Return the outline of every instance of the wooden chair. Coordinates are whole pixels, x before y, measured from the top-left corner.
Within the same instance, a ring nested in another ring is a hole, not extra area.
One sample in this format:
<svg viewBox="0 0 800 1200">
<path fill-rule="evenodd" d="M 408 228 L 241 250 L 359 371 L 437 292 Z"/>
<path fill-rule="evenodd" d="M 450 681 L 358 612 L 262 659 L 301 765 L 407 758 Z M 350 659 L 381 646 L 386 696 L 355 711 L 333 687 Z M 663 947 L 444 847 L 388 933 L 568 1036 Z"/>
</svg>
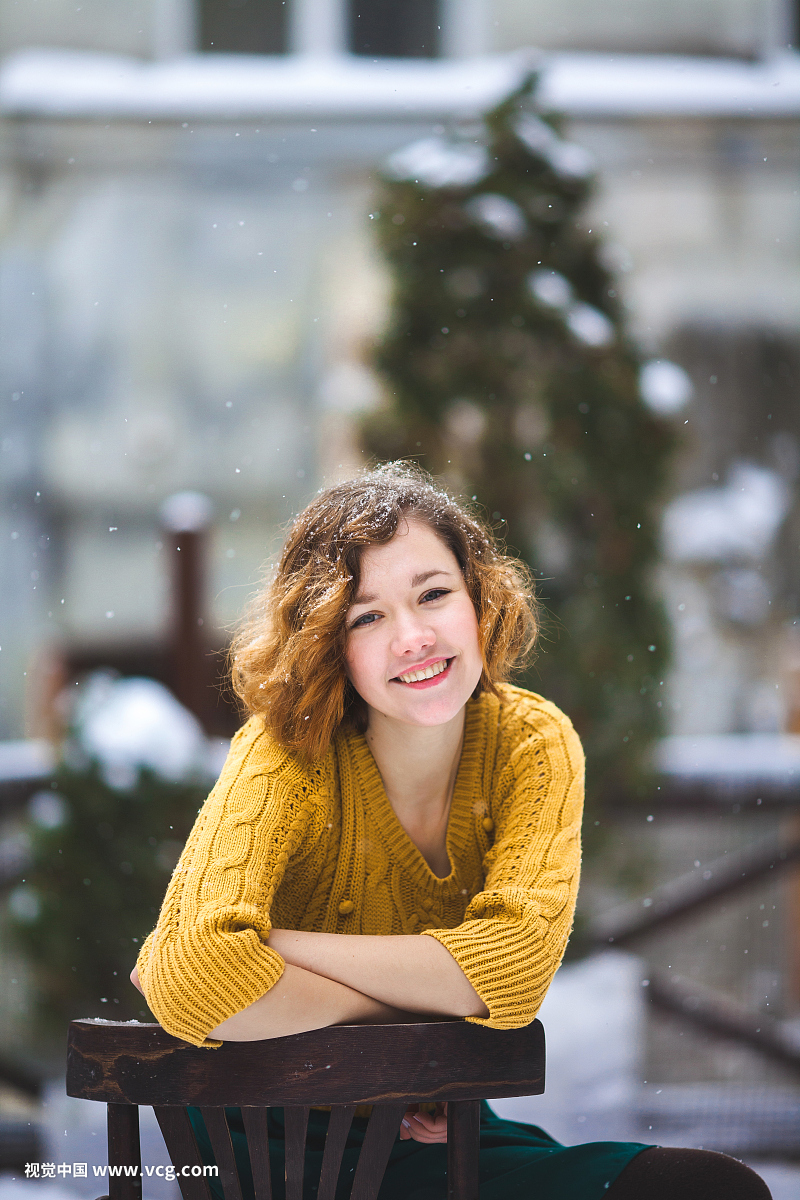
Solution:
<svg viewBox="0 0 800 1200">
<path fill-rule="evenodd" d="M 228 1042 L 218 1049 L 197 1048 L 166 1033 L 160 1025 L 81 1019 L 70 1024 L 67 1063 L 67 1094 L 108 1104 L 108 1166 L 137 1168 L 134 1175 L 108 1176 L 109 1200 L 143 1200 L 138 1105 L 152 1105 L 174 1167 L 195 1169 L 195 1174 L 177 1175 L 183 1200 L 213 1200 L 186 1107 L 199 1106 L 206 1124 L 226 1200 L 243 1200 L 224 1107 L 240 1106 L 249 1148 L 256 1200 L 272 1200 L 267 1127 L 268 1106 L 284 1107 L 286 1200 L 303 1200 L 305 1132 L 311 1106 L 332 1106 L 316 1200 L 333 1200 L 347 1139 L 357 1104 L 373 1104 L 351 1189 L 350 1200 L 375 1200 L 407 1105 L 420 1101 L 448 1101 L 448 1200 L 478 1200 L 479 1100 L 544 1092 L 544 1030 L 539 1021 L 517 1031 L 497 1031 L 459 1021 L 387 1026 L 338 1026 L 261 1042 Z"/>
</svg>

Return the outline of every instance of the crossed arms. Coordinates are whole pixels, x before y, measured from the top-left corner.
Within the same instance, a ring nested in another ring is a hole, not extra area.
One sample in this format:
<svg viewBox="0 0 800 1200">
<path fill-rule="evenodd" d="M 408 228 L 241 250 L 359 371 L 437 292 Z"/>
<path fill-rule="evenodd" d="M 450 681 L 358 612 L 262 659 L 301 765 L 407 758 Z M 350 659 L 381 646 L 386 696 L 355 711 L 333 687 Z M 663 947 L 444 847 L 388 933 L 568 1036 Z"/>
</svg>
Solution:
<svg viewBox="0 0 800 1200">
<path fill-rule="evenodd" d="M 209 1037 L 232 1041 L 248 1041 L 288 1035 L 335 1024 L 400 1022 L 423 1018 L 489 1016 L 487 1008 L 447 949 L 433 938 L 416 935 L 381 936 L 329 934 L 272 929 L 267 944 L 283 958 L 287 966 L 277 983 L 256 1001 L 211 1029 Z M 135 967 L 130 980 L 142 991 Z"/>
</svg>

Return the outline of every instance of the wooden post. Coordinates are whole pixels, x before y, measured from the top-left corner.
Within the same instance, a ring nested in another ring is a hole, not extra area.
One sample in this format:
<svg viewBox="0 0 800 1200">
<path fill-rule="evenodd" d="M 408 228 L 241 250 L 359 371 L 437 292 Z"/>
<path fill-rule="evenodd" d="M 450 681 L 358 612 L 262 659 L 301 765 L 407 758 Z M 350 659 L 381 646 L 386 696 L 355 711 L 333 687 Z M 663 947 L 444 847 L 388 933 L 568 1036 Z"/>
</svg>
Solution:
<svg viewBox="0 0 800 1200">
<path fill-rule="evenodd" d="M 795 867 L 788 875 L 785 885 L 784 900 L 786 911 L 785 923 L 787 946 L 787 977 L 785 991 L 785 997 L 790 1010 L 786 1015 L 795 1018 L 800 1010 L 800 871 Z M 800 816 L 793 814 L 785 822 L 786 831 L 792 841 L 800 841 Z"/>
<path fill-rule="evenodd" d="M 800 871 L 796 870 L 790 873 L 785 886 L 784 901 L 786 908 L 786 950 L 787 974 L 785 994 L 790 1010 L 786 1015 L 795 1016 L 800 1012 Z M 782 655 L 783 683 L 786 706 L 785 733 L 792 735 L 800 735 L 800 626 L 794 624 L 787 629 Z M 786 832 L 791 839 L 800 837 L 800 817 L 794 812 L 786 822 Z"/>
<path fill-rule="evenodd" d="M 210 683 L 203 624 L 206 537 L 211 521 L 212 506 L 209 498 L 199 493 L 183 492 L 169 497 L 161 507 L 161 519 L 171 559 L 172 589 L 172 605 L 170 638 L 174 693 L 182 704 L 206 726 L 210 707 L 209 687 Z"/>
</svg>

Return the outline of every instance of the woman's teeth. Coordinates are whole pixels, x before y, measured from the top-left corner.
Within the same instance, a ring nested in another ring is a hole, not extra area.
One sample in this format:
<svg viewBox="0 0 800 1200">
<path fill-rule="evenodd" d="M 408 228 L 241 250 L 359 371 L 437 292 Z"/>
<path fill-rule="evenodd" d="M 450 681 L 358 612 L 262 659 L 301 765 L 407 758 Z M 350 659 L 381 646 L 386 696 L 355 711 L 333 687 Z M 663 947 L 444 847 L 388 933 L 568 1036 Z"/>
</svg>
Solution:
<svg viewBox="0 0 800 1200">
<path fill-rule="evenodd" d="M 433 678 L 443 672 L 446 668 L 448 664 L 448 660 L 444 659 L 422 670 L 398 676 L 397 678 L 402 682 L 407 683 L 411 683 Z"/>
</svg>

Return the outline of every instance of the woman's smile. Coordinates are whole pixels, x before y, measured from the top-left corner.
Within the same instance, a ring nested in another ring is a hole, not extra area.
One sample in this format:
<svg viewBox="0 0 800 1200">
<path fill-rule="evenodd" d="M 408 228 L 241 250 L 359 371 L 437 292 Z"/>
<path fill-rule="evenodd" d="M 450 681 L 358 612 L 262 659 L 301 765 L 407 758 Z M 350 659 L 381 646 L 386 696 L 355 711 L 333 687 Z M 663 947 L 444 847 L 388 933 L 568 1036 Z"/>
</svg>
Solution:
<svg viewBox="0 0 800 1200">
<path fill-rule="evenodd" d="M 407 672 L 395 677 L 392 681 L 416 689 L 422 689 L 434 686 L 444 681 L 454 660 L 454 656 L 449 658 L 443 657 L 426 662 Z"/>
</svg>

